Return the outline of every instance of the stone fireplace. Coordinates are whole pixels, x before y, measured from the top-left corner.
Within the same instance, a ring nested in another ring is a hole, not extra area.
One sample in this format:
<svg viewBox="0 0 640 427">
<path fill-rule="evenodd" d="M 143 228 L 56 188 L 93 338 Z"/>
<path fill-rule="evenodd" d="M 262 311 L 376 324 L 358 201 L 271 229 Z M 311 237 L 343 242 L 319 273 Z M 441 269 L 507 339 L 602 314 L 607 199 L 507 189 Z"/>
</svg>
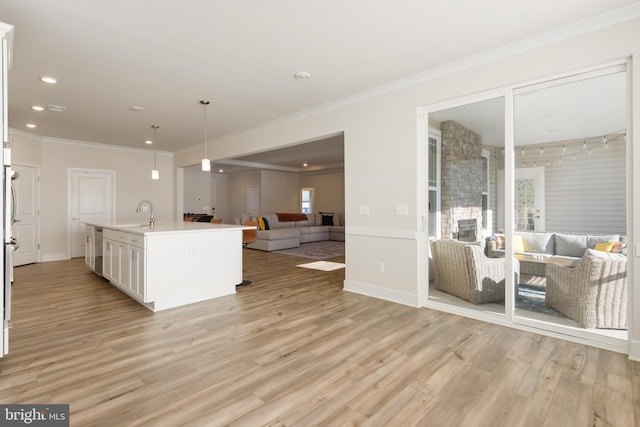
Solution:
<svg viewBox="0 0 640 427">
<path fill-rule="evenodd" d="M 477 242 L 478 227 L 478 223 L 477 219 L 462 219 L 458 221 L 458 225 L 457 240 L 465 242 Z"/>
<path fill-rule="evenodd" d="M 443 121 L 441 125 L 442 144 L 441 151 L 441 236 L 445 239 L 455 239 L 473 242 L 480 241 L 482 237 L 483 211 L 483 191 L 486 191 L 483 176 L 483 149 L 490 152 L 490 180 L 491 192 L 490 209 L 495 209 L 495 186 L 496 148 L 484 146 L 480 135 L 454 121 Z"/>
</svg>

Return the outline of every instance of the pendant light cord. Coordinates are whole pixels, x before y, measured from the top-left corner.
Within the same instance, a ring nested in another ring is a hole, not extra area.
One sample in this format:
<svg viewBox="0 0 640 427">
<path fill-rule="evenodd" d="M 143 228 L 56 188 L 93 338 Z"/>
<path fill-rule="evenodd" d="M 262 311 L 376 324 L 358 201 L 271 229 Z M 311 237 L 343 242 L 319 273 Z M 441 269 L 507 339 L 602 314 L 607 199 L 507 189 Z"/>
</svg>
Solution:
<svg viewBox="0 0 640 427">
<path fill-rule="evenodd" d="M 152 127 L 154 130 L 154 138 L 153 142 L 156 143 L 157 141 L 157 129 L 160 127 L 157 125 L 153 125 Z M 157 170 L 157 149 L 154 149 L 154 170 Z"/>
<path fill-rule="evenodd" d="M 207 116 L 206 111 L 207 103 L 203 104 L 204 126 L 204 144 L 205 158 L 209 158 L 207 156 Z"/>
<path fill-rule="evenodd" d="M 206 108 L 207 106 L 210 102 L 206 100 L 201 100 L 200 102 L 203 106 L 204 137 L 204 158 L 208 160 L 207 153 L 207 119 Z"/>
</svg>

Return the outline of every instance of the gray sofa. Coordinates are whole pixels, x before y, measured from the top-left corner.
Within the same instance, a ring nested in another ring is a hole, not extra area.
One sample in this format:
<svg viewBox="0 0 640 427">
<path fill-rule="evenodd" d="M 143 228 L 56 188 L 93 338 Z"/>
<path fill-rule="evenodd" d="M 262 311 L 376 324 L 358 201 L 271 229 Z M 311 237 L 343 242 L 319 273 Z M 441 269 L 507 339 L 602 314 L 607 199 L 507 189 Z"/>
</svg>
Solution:
<svg viewBox="0 0 640 427">
<path fill-rule="evenodd" d="M 621 236 L 617 234 L 601 235 L 572 234 L 551 232 L 515 232 L 515 239 L 514 246 L 519 246 L 521 241 L 521 248 L 515 248 L 516 254 L 533 255 L 541 255 L 554 259 L 568 261 L 573 265 L 577 265 L 587 249 L 594 249 L 597 243 L 615 242 L 617 243 L 621 241 Z M 505 256 L 505 248 L 498 248 L 499 240 L 494 235 L 494 238 L 489 238 L 487 242 L 487 256 L 494 258 L 500 258 Z M 521 273 L 526 274 L 533 274 L 528 272 L 526 263 L 521 263 Z"/>
<path fill-rule="evenodd" d="M 343 214 L 333 214 L 331 220 L 332 225 L 322 225 L 322 216 L 319 214 L 306 214 L 307 220 L 287 221 L 280 221 L 276 213 L 259 215 L 266 218 L 269 224 L 269 230 L 258 230 L 256 241 L 247 245 L 246 247 L 265 251 L 272 251 L 299 247 L 300 244 L 312 242 L 331 240 L 345 241 Z M 242 224 L 247 220 L 251 219 L 248 215 L 244 215 L 236 220 L 237 223 Z"/>
</svg>

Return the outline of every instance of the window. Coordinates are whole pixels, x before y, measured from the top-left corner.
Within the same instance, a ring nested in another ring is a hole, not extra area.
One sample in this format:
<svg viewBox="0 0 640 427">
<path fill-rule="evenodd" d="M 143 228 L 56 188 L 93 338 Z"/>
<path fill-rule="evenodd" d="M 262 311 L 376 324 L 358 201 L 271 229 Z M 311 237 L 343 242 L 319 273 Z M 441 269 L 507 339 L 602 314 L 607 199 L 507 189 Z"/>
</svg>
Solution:
<svg viewBox="0 0 640 427">
<path fill-rule="evenodd" d="M 482 189 L 481 193 L 482 215 L 482 226 L 485 237 L 491 235 L 492 227 L 492 222 L 490 205 L 489 201 L 490 191 L 490 166 L 489 168 L 490 155 L 489 151 L 483 149 L 481 154 L 482 158 Z"/>
<path fill-rule="evenodd" d="M 314 197 L 314 187 L 301 188 L 301 212 L 307 214 L 313 213 Z"/>
<path fill-rule="evenodd" d="M 430 129 L 428 140 L 428 227 L 428 235 L 430 239 L 436 239 L 440 238 L 440 230 L 439 226 L 440 218 L 440 164 L 440 151 L 441 137 L 439 133 Z"/>
</svg>

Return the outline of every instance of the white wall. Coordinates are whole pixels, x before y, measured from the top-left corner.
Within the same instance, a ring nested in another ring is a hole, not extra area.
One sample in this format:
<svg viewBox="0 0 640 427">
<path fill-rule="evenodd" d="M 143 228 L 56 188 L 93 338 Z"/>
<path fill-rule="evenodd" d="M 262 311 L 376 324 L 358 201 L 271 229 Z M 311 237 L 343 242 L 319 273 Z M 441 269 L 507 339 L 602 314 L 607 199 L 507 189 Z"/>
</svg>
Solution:
<svg viewBox="0 0 640 427">
<path fill-rule="evenodd" d="M 229 220 L 224 219 L 225 222 L 234 223 L 236 218 L 238 218 L 242 215 L 247 214 L 247 186 L 260 186 L 261 180 L 261 173 L 259 171 L 250 174 L 236 175 L 228 177 L 228 197 L 230 210 L 229 211 Z"/>
<path fill-rule="evenodd" d="M 427 214 L 423 195 L 426 191 L 422 148 L 424 144 L 418 140 L 417 108 L 496 89 L 535 81 L 640 54 L 640 19 L 636 19 L 586 33 L 557 32 L 559 41 L 551 41 L 551 35 L 537 43 L 531 41 L 483 56 L 479 56 L 424 75 L 382 88 L 376 93 L 367 94 L 257 130 L 215 141 L 213 151 L 222 159 L 290 144 L 344 131 L 345 139 L 345 191 L 347 228 L 345 288 L 417 306 L 425 283 L 424 273 L 426 237 L 420 226 L 422 216 Z M 631 174 L 630 191 L 633 209 L 628 216 L 631 227 L 627 230 L 633 241 L 640 241 L 640 231 L 632 225 L 640 222 L 640 180 L 636 171 L 640 171 L 640 155 L 629 157 Z M 640 67 L 634 66 L 630 72 L 633 87 L 632 106 L 636 113 L 630 116 L 630 128 L 640 128 Z M 633 292 L 631 300 L 640 309 L 640 293 L 634 289 L 640 281 L 640 258 L 632 257 L 629 263 Z M 632 353 L 640 359 L 640 316 L 635 316 L 630 330 Z M 177 156 L 176 161 L 179 165 L 197 163 L 201 149 L 194 149 Z M 409 208 L 409 215 L 395 215 L 396 204 L 406 204 Z M 640 138 L 630 132 L 628 139 L 633 150 L 640 146 Z M 386 263 L 384 273 L 376 272 L 377 261 Z M 360 206 L 369 206 L 369 215 L 360 214 Z"/>
<path fill-rule="evenodd" d="M 228 184 L 228 176 L 221 174 L 211 174 L 211 198 L 212 204 L 215 208 L 215 214 L 216 218 L 222 218 L 223 222 L 228 223 L 234 223 L 234 218 L 230 216 Z"/>
<path fill-rule="evenodd" d="M 261 172 L 260 213 L 265 214 L 279 212 L 301 212 L 300 195 L 300 188 L 299 177 L 297 173 L 283 172 L 264 170 Z"/>
<path fill-rule="evenodd" d="M 312 187 L 315 189 L 313 213 L 324 212 L 344 212 L 345 205 L 344 180 L 344 172 L 337 172 L 304 174 L 300 176 L 300 187 Z"/>
<path fill-rule="evenodd" d="M 201 213 L 211 215 L 212 211 L 212 206 L 211 173 L 202 171 L 200 165 L 192 165 L 183 169 L 184 174 L 183 207 L 185 213 Z"/>
<path fill-rule="evenodd" d="M 14 132 L 13 139 L 12 160 L 16 163 L 38 166 L 40 170 L 40 229 L 41 259 L 46 260 L 65 259 L 69 257 L 68 238 L 68 168 L 79 168 L 115 171 L 116 179 L 116 220 L 124 221 L 141 218 L 135 211 L 140 200 L 147 199 L 154 203 L 155 215 L 158 220 L 175 219 L 175 177 L 172 154 L 158 153 L 157 164 L 160 174 L 160 180 L 151 180 L 151 170 L 153 166 L 153 155 L 152 151 L 125 149 L 113 146 L 103 146 L 48 139 L 20 132 Z"/>
<path fill-rule="evenodd" d="M 222 218 L 223 222 L 234 223 L 236 218 L 246 213 L 247 191 L 247 186 L 258 186 L 260 190 L 260 213 L 289 212 L 300 212 L 300 188 L 307 186 L 316 187 L 316 212 L 320 209 L 327 211 L 344 212 L 344 172 L 332 172 L 304 174 L 263 170 L 248 174 L 227 176 L 223 174 L 211 174 L 210 191 L 211 195 L 205 204 L 202 195 L 207 189 L 207 183 L 200 170 L 198 165 L 184 168 L 184 199 L 185 212 L 203 212 L 201 207 L 209 204 L 216 207 L 216 216 Z M 197 198 L 201 198 L 202 202 L 196 202 Z M 199 205 L 201 210 L 195 210 Z"/>
</svg>

